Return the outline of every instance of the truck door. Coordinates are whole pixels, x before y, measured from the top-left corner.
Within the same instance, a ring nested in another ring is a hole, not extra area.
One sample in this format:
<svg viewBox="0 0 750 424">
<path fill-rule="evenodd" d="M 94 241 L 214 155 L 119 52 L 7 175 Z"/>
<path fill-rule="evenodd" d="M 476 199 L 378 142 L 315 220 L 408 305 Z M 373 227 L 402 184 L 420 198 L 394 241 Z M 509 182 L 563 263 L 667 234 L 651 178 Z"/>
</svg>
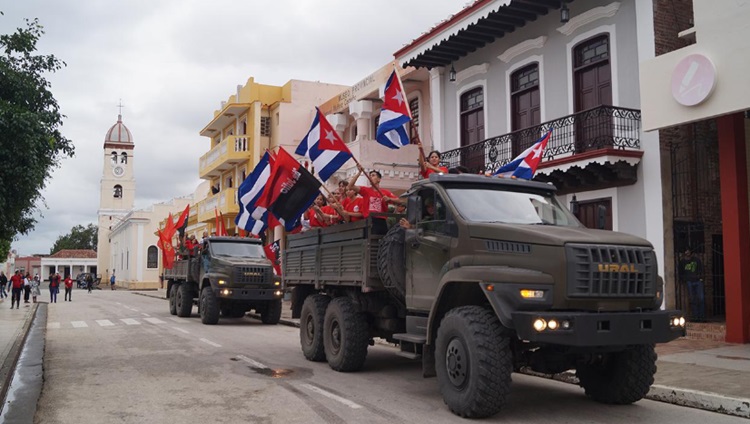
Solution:
<svg viewBox="0 0 750 424">
<path fill-rule="evenodd" d="M 432 189 L 424 189 L 419 192 L 418 210 L 416 214 L 416 221 L 406 235 L 406 300 L 408 309 L 416 310 L 429 311 L 437 294 L 438 284 L 443 274 L 447 270 L 453 236 L 451 228 L 456 228 L 448 224 L 451 220 L 444 202 L 440 195 Z"/>
</svg>

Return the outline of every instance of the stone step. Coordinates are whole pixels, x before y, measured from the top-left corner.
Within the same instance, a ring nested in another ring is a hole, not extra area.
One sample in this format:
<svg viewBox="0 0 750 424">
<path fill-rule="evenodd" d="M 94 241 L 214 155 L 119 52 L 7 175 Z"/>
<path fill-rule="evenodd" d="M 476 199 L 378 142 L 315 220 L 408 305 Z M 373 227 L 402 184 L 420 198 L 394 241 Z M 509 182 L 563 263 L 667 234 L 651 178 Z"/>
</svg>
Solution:
<svg viewBox="0 0 750 424">
<path fill-rule="evenodd" d="M 724 341 L 726 338 L 726 325 L 723 323 L 697 323 L 687 322 L 687 338 L 697 340 L 701 340 Z"/>
</svg>

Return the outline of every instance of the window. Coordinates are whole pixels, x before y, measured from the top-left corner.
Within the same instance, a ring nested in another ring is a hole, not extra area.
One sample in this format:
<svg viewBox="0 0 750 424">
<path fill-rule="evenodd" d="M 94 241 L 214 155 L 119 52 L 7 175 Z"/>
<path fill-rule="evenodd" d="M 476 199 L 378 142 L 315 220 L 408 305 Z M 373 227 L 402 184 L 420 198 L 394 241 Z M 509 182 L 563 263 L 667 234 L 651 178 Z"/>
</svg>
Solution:
<svg viewBox="0 0 750 424">
<path fill-rule="evenodd" d="M 148 247 L 147 252 L 147 268 L 157 268 L 158 266 L 158 250 L 156 246 L 153 245 Z"/>
<path fill-rule="evenodd" d="M 123 195 L 122 190 L 122 186 L 120 185 L 115 185 L 114 188 L 114 197 L 117 198 L 122 198 Z"/>
<path fill-rule="evenodd" d="M 271 135 L 271 118 L 269 117 L 261 117 L 260 126 L 260 135 L 266 137 L 270 137 Z M 277 117 L 278 119 L 278 115 L 277 113 Z"/>
<path fill-rule="evenodd" d="M 240 125 L 241 129 L 241 133 L 242 135 L 246 135 L 247 133 L 247 121 L 243 119 L 243 120 Z"/>
<path fill-rule="evenodd" d="M 539 76 L 539 66 L 536 62 L 518 70 L 511 74 L 510 78 L 511 98 L 511 119 L 512 131 L 515 131 L 535 126 L 541 124 L 541 118 Z M 518 134 L 514 134 L 512 141 L 512 155 L 514 157 L 533 144 L 537 137 L 532 134 L 528 134 L 524 137 Z"/>
<path fill-rule="evenodd" d="M 113 165 L 117 164 L 118 160 L 118 156 L 117 152 L 114 152 L 114 150 L 111 154 L 111 162 Z"/>
<path fill-rule="evenodd" d="M 426 231 L 444 233 L 446 220 L 446 209 L 445 204 L 440 196 L 432 189 L 426 189 L 419 192 L 421 200 L 420 209 L 420 217 L 417 224 L 417 228 L 422 228 Z"/>
<path fill-rule="evenodd" d="M 479 87 L 469 91 L 461 96 L 460 103 L 461 145 L 466 146 L 482 141 L 484 138 L 483 87 Z"/>
<path fill-rule="evenodd" d="M 586 40 L 574 47 L 572 54 L 573 58 L 574 97 L 576 113 L 593 109 L 603 105 L 612 105 L 612 86 L 610 57 L 609 34 L 602 34 Z M 577 153 L 609 147 L 613 145 L 613 137 L 612 118 L 602 113 L 583 114 L 576 118 L 575 139 Z"/>
<path fill-rule="evenodd" d="M 419 139 L 419 98 L 415 97 L 409 101 L 409 107 L 412 115 L 412 119 L 410 123 L 409 134 L 411 140 L 415 140 Z"/>
<path fill-rule="evenodd" d="M 128 156 L 126 152 L 122 152 L 121 157 L 121 161 L 119 161 L 123 164 L 127 164 L 127 160 Z"/>
</svg>

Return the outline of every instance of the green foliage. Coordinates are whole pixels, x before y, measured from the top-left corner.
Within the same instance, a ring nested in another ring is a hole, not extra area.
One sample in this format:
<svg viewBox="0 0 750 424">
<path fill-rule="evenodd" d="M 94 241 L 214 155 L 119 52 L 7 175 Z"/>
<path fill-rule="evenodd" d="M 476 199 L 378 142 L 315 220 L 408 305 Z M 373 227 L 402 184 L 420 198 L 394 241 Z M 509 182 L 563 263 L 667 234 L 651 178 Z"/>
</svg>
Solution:
<svg viewBox="0 0 750 424">
<path fill-rule="evenodd" d="M 18 235 L 28 233 L 36 222 L 35 215 L 40 212 L 35 205 L 40 202 L 40 193 L 51 176 L 51 171 L 59 166 L 60 159 L 74 156 L 74 145 L 60 133 L 63 116 L 60 112 L 57 102 L 49 90 L 51 85 L 44 77 L 45 73 L 54 73 L 66 65 L 52 55 L 35 55 L 37 42 L 44 32 L 38 20 L 26 21 L 26 28 L 18 28 L 14 34 L 0 34 L 0 241 L 9 242 Z"/>
<path fill-rule="evenodd" d="M 5 260 L 5 259 L 10 251 L 11 247 L 11 242 L 8 240 L 0 240 L 0 260 Z"/>
<path fill-rule="evenodd" d="M 69 234 L 58 237 L 49 254 L 53 254 L 61 250 L 68 249 L 88 249 L 97 250 L 98 228 L 95 224 L 89 224 L 86 228 L 81 225 L 78 225 L 72 228 Z"/>
</svg>

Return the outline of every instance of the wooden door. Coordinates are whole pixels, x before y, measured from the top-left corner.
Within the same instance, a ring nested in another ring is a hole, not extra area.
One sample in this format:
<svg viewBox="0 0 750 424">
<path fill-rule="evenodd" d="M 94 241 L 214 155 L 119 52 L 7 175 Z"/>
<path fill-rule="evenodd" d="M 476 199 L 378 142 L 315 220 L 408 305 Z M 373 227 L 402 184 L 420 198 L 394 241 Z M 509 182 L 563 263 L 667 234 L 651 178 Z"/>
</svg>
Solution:
<svg viewBox="0 0 750 424">
<path fill-rule="evenodd" d="M 467 147 L 479 143 L 485 139 L 484 126 L 483 97 L 483 88 L 479 87 L 468 92 L 462 95 L 460 103 L 461 111 L 460 127 L 461 141 L 461 147 Z M 477 149 L 465 148 L 461 155 L 461 165 L 465 166 L 473 172 L 485 169 L 485 160 L 484 149 Z"/>
<path fill-rule="evenodd" d="M 612 215 L 612 205 L 611 198 L 610 198 L 587 201 L 581 201 L 578 205 L 578 212 L 576 215 L 581 223 L 588 228 L 596 229 L 613 230 Z"/>
<path fill-rule="evenodd" d="M 580 44 L 574 50 L 574 70 L 576 126 L 575 130 L 576 152 L 581 152 L 609 147 L 612 145 L 612 118 L 605 110 L 596 108 L 603 105 L 612 105 L 611 73 L 608 35 L 595 37 Z"/>
<path fill-rule="evenodd" d="M 534 63 L 517 71 L 512 74 L 510 83 L 511 91 L 511 123 L 513 132 L 539 125 L 541 122 L 541 114 L 538 64 Z M 509 159 L 514 158 L 538 139 L 537 134 L 528 133 L 523 135 L 519 134 L 512 137 L 512 154 Z"/>
</svg>

